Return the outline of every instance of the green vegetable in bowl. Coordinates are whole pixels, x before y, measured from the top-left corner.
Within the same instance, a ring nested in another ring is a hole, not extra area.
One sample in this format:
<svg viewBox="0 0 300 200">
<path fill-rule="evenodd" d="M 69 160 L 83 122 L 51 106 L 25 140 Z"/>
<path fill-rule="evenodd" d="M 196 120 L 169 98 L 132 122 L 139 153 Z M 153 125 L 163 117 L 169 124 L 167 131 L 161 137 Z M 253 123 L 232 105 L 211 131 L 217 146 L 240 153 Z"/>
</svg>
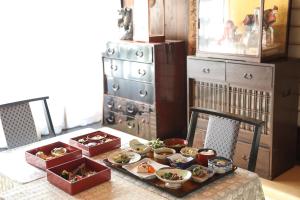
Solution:
<svg viewBox="0 0 300 200">
<path fill-rule="evenodd" d="M 154 149 L 160 148 L 165 146 L 163 141 L 162 141 L 158 138 L 155 140 L 151 140 L 149 143 L 150 146 Z"/>
</svg>

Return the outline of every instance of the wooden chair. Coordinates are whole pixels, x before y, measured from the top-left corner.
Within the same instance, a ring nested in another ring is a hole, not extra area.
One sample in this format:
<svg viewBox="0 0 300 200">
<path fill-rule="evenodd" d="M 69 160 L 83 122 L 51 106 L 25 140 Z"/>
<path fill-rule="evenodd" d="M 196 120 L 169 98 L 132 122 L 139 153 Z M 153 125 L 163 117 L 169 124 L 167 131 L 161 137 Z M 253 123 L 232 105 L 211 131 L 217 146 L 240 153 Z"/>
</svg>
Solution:
<svg viewBox="0 0 300 200">
<path fill-rule="evenodd" d="M 256 164 L 258 151 L 260 140 L 261 132 L 264 122 L 259 120 L 254 119 L 235 115 L 228 113 L 223 113 L 216 111 L 207 109 L 197 108 L 191 108 L 191 117 L 187 135 L 188 146 L 192 146 L 193 144 L 197 122 L 199 112 L 211 116 L 209 117 L 208 128 L 206 134 L 204 148 L 208 148 L 217 149 L 218 155 L 226 155 L 231 158 L 233 157 L 233 153 L 237 142 L 237 138 L 239 130 L 239 125 L 241 122 L 249 124 L 254 126 L 254 132 L 253 137 L 252 144 L 249 157 L 248 168 L 249 171 L 255 171 Z"/>
<path fill-rule="evenodd" d="M 35 124 L 29 103 L 36 101 L 43 101 L 44 110 L 47 123 L 49 131 L 49 133 L 55 135 L 55 133 L 47 102 L 48 97 L 43 97 L 39 98 L 31 99 L 21 101 L 4 104 L 0 106 L 0 118 L 2 123 L 4 134 L 6 139 L 7 145 L 9 149 L 28 144 L 38 141 L 38 137 Z"/>
</svg>

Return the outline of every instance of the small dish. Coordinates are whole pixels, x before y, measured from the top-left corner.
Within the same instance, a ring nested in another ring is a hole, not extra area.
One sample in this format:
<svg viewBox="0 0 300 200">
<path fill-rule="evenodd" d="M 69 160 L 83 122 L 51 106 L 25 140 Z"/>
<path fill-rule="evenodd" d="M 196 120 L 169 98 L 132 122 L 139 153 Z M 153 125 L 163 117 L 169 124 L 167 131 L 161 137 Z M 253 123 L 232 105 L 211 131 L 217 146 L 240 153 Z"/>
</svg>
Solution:
<svg viewBox="0 0 300 200">
<path fill-rule="evenodd" d="M 165 145 L 163 141 L 162 141 L 158 138 L 154 140 L 152 140 L 148 143 L 149 145 L 150 147 L 151 145 L 152 150 L 153 150 L 164 147 Z"/>
<path fill-rule="evenodd" d="M 173 168 L 163 168 L 156 171 L 156 177 L 162 181 L 165 182 L 165 185 L 167 188 L 176 189 L 180 188 L 184 182 L 188 181 L 191 178 L 192 174 L 190 171 L 186 170 L 179 169 Z"/>
<path fill-rule="evenodd" d="M 218 156 L 212 159 L 208 160 L 208 164 L 209 168 L 213 169 L 216 173 L 221 174 L 223 174 L 233 169 L 233 161 L 230 159 L 226 159 L 228 158 Z"/>
<path fill-rule="evenodd" d="M 192 180 L 196 182 L 201 183 L 207 180 L 213 176 L 215 174 L 214 170 L 200 165 L 192 165 L 192 166 L 187 169 L 187 170 L 191 171 L 192 175 Z"/>
<path fill-rule="evenodd" d="M 165 147 L 160 148 L 156 149 L 154 151 L 154 157 L 155 159 L 164 160 L 169 156 L 170 156 L 176 153 L 177 152 L 173 149 Z"/>
<path fill-rule="evenodd" d="M 198 152 L 198 149 L 197 148 L 189 147 L 185 147 L 181 149 L 180 152 L 183 156 L 187 157 L 191 157 L 195 158 Z"/>
<path fill-rule="evenodd" d="M 135 152 L 143 155 L 149 152 L 150 152 L 151 148 L 149 145 L 144 145 L 146 144 L 141 143 L 136 139 L 134 139 L 130 141 L 129 144 L 130 148 Z"/>
<path fill-rule="evenodd" d="M 134 152 L 124 151 L 117 151 L 119 152 L 115 152 L 109 155 L 108 160 L 111 163 L 115 165 L 125 165 L 134 163 L 140 160 L 141 158 L 142 157 L 138 154 Z"/>
<path fill-rule="evenodd" d="M 58 147 L 51 150 L 51 155 L 55 157 L 60 157 L 67 153 L 67 149 L 63 147 Z"/>
<path fill-rule="evenodd" d="M 154 161 L 154 160 L 147 158 L 145 158 L 135 163 L 129 165 L 125 165 L 122 167 L 131 173 L 143 179 L 152 179 L 156 177 L 155 172 L 160 169 L 168 167 L 167 165 L 163 165 Z M 155 171 L 152 173 L 139 173 L 138 170 L 138 166 L 142 163 L 147 163 L 153 167 Z"/>
<path fill-rule="evenodd" d="M 167 160 L 169 160 L 171 166 L 174 167 L 184 169 L 192 165 L 194 161 L 194 158 L 190 157 L 186 157 L 178 153 L 172 155 L 168 157 L 167 156 Z"/>
<path fill-rule="evenodd" d="M 164 140 L 164 143 L 166 147 L 171 148 L 176 150 L 176 152 L 180 152 L 180 150 L 184 147 L 186 147 L 188 143 L 187 140 L 179 138 L 171 138 Z"/>
<path fill-rule="evenodd" d="M 217 154 L 215 150 L 207 148 L 203 148 L 198 150 L 198 154 L 196 156 L 196 162 L 199 164 L 207 167 L 208 165 L 208 161 L 209 159 L 213 159 Z"/>
</svg>

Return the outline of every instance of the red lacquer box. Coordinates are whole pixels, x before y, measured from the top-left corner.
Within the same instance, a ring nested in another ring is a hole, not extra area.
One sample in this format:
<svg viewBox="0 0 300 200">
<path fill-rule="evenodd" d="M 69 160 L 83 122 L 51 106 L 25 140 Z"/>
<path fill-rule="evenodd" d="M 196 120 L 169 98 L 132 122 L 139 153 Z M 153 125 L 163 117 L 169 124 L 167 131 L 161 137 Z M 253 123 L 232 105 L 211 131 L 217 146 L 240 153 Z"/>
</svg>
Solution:
<svg viewBox="0 0 300 200">
<path fill-rule="evenodd" d="M 72 195 L 83 191 L 99 184 L 110 180 L 111 178 L 111 170 L 107 167 L 100 164 L 85 157 L 65 163 L 52 168 L 47 169 L 47 180 L 52 184 L 66 192 Z M 82 165 L 84 162 L 87 170 L 95 171 L 96 173 L 90 176 L 81 179 L 75 182 L 70 182 L 72 181 L 67 180 L 60 176 L 63 170 L 71 171 Z"/>
<path fill-rule="evenodd" d="M 77 147 L 81 149 L 84 155 L 91 157 L 99 154 L 102 153 L 110 151 L 114 149 L 120 148 L 121 144 L 121 140 L 120 138 L 101 131 L 98 131 L 94 132 L 70 139 L 69 143 L 72 145 Z M 101 136 L 106 138 L 104 139 L 109 139 L 111 140 L 107 142 L 103 142 L 100 140 L 98 141 L 90 139 L 96 136 Z M 89 143 L 96 143 L 96 145 L 94 146 L 85 146 Z M 82 139 L 86 141 L 82 143 L 78 142 L 81 138 Z"/>
<path fill-rule="evenodd" d="M 25 152 L 25 157 L 27 162 L 32 165 L 41 169 L 45 170 L 48 168 L 50 168 L 61 164 L 72 160 L 77 159 L 82 157 L 82 152 L 81 150 L 77 148 L 61 142 L 56 142 L 51 144 L 50 144 L 33 149 Z M 62 156 L 54 158 L 49 160 L 45 160 L 35 155 L 39 151 L 43 151 L 46 155 L 50 155 L 52 150 L 55 148 L 60 148 L 58 147 L 63 147 L 67 149 L 67 153 Z"/>
</svg>

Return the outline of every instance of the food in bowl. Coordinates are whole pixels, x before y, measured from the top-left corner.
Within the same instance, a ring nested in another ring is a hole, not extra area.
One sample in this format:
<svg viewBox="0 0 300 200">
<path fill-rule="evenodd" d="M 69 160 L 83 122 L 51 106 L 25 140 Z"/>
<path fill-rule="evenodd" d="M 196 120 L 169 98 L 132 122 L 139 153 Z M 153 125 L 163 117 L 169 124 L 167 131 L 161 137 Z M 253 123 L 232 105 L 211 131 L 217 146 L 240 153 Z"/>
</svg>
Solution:
<svg viewBox="0 0 300 200">
<path fill-rule="evenodd" d="M 216 173 L 222 174 L 227 172 L 231 170 L 232 170 L 233 166 L 233 161 L 230 159 L 223 157 L 217 156 L 219 157 L 216 157 L 212 159 L 208 160 L 208 164 L 209 168 L 213 169 Z"/>
<path fill-rule="evenodd" d="M 197 148 L 189 147 L 185 147 L 181 149 L 180 152 L 183 156 L 187 157 L 191 157 L 195 158 L 197 153 L 198 153 L 198 149 Z"/>
<path fill-rule="evenodd" d="M 141 158 L 142 157 L 138 154 L 134 152 L 124 151 L 118 151 L 113 153 L 108 156 L 108 161 L 113 164 L 118 165 L 124 165 L 134 163 L 140 160 Z"/>
<path fill-rule="evenodd" d="M 96 171 L 89 170 L 86 166 L 85 164 L 82 164 L 76 168 L 72 171 L 63 170 L 60 175 L 60 176 L 69 181 L 72 183 L 73 183 L 82 179 L 86 177 L 92 176 L 93 175 L 97 173 Z"/>
<path fill-rule="evenodd" d="M 182 155 L 178 153 L 174 154 L 166 158 L 169 160 L 171 166 L 174 167 L 180 168 L 184 169 L 192 165 L 194 161 L 194 158 L 190 157 L 185 157 Z"/>
<path fill-rule="evenodd" d="M 146 145 L 140 142 L 136 139 L 134 139 L 130 141 L 129 144 L 130 148 L 135 152 L 140 154 L 144 154 L 148 153 L 151 149 L 152 148 L 148 145 Z"/>
<path fill-rule="evenodd" d="M 151 149 L 156 149 L 161 148 L 165 146 L 164 142 L 158 138 L 154 140 L 151 140 L 149 143 L 149 145 L 153 148 Z"/>
<path fill-rule="evenodd" d="M 164 143 L 166 147 L 175 149 L 178 153 L 183 147 L 186 147 L 188 142 L 186 142 L 188 141 L 180 138 L 172 138 L 164 140 Z"/>
<path fill-rule="evenodd" d="M 198 154 L 196 156 L 196 160 L 198 164 L 202 165 L 207 167 L 208 165 L 208 160 L 214 158 L 216 155 L 216 151 L 212 149 L 204 148 L 206 149 L 200 149 L 198 150 Z"/>
<path fill-rule="evenodd" d="M 131 159 L 129 155 L 125 154 L 118 154 L 114 157 L 113 158 L 116 163 L 125 164 L 129 163 L 130 159 Z"/>
<path fill-rule="evenodd" d="M 154 157 L 155 159 L 164 160 L 169 156 L 175 154 L 176 152 L 175 150 L 170 148 L 164 147 L 156 149 L 154 151 Z"/>
<path fill-rule="evenodd" d="M 187 169 L 190 170 L 192 173 L 192 180 L 196 182 L 199 182 L 200 183 L 205 181 L 214 175 L 214 171 L 213 170 L 203 166 L 199 165 L 194 165 Z"/>
<path fill-rule="evenodd" d="M 157 171 L 156 172 L 156 177 L 162 181 L 165 182 L 165 186 L 172 189 L 176 189 L 181 187 L 184 182 L 188 181 L 191 177 L 192 175 L 190 171 L 186 170 L 179 169 L 173 168 L 162 168 Z"/>
</svg>

